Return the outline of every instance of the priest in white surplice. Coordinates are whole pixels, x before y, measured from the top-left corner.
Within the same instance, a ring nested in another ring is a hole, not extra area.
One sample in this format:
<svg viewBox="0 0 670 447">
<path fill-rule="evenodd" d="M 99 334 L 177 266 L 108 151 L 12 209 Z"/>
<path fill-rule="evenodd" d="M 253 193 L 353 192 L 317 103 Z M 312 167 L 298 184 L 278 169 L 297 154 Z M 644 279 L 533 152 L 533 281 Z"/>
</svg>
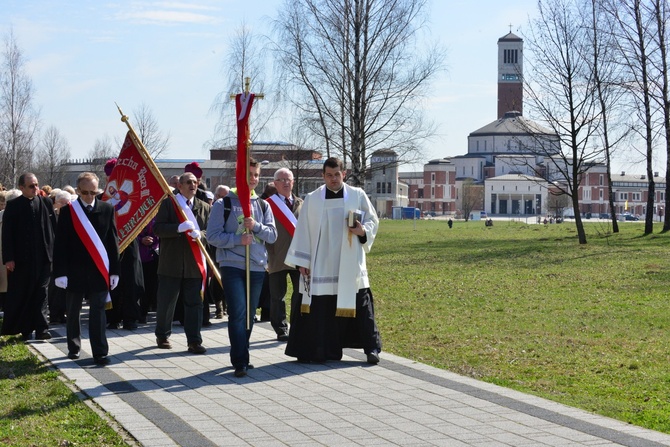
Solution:
<svg viewBox="0 0 670 447">
<path fill-rule="evenodd" d="M 329 158 L 324 162 L 323 169 L 324 185 L 306 196 L 285 263 L 299 268 L 301 275 L 300 287 L 301 297 L 300 315 L 296 318 L 292 315 L 292 325 L 286 350 L 286 356 L 297 357 L 300 362 L 322 362 L 328 360 L 340 360 L 344 347 L 364 349 L 368 363 L 378 364 L 381 347 L 381 341 L 374 317 L 374 304 L 367 273 L 366 256 L 374 242 L 379 222 L 375 211 L 364 190 L 344 184 L 346 174 L 342 161 L 336 158 Z M 351 213 L 359 215 L 350 228 L 348 221 Z"/>
</svg>

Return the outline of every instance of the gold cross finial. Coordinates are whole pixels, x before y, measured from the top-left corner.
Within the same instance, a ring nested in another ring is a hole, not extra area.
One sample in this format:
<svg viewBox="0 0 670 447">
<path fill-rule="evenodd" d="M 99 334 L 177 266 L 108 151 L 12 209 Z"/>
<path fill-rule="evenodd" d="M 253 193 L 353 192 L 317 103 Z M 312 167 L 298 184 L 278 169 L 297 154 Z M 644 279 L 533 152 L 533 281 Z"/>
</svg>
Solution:
<svg viewBox="0 0 670 447">
<path fill-rule="evenodd" d="M 249 94 L 250 90 L 250 77 L 245 77 L 244 84 L 244 92 L 245 94 Z M 262 93 L 257 93 L 256 95 L 255 93 L 255 98 L 260 99 L 264 99 L 264 94 Z M 235 99 L 236 95 L 237 94 L 230 94 L 230 99 Z"/>
</svg>

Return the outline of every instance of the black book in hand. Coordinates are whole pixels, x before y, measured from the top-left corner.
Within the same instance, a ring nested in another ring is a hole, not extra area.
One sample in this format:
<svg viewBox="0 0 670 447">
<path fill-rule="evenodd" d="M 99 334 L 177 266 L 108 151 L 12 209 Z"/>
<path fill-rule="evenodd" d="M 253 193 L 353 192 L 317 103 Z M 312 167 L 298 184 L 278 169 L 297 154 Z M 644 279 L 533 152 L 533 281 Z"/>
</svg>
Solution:
<svg viewBox="0 0 670 447">
<path fill-rule="evenodd" d="M 357 227 L 356 222 L 362 222 L 363 218 L 364 212 L 360 210 L 350 210 L 348 216 L 348 227 L 353 228 Z"/>
</svg>

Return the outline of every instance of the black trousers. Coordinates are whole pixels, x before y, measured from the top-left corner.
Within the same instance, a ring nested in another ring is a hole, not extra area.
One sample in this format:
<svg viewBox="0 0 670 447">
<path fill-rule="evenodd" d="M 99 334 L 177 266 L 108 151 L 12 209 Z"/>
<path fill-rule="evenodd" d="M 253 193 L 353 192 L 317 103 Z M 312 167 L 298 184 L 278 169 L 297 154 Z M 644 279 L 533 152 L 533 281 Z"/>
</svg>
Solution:
<svg viewBox="0 0 670 447">
<path fill-rule="evenodd" d="M 81 348 L 81 311 L 84 298 L 88 299 L 89 305 L 89 336 L 92 353 L 94 357 L 104 356 L 108 355 L 108 344 L 106 336 L 106 323 L 105 302 L 108 292 L 106 291 L 90 293 L 66 291 L 66 309 L 67 315 L 66 334 L 68 349 L 69 353 L 78 353 Z"/>
<path fill-rule="evenodd" d="M 12 335 L 21 334 L 27 338 L 35 331 L 37 335 L 48 330 L 47 311 L 48 307 L 47 298 L 47 289 L 50 278 L 51 266 L 49 262 L 41 262 L 37 260 L 33 263 L 17 263 L 14 272 L 8 272 L 8 288 L 4 305 L 5 314 L 1 331 L 1 335 Z"/>
</svg>

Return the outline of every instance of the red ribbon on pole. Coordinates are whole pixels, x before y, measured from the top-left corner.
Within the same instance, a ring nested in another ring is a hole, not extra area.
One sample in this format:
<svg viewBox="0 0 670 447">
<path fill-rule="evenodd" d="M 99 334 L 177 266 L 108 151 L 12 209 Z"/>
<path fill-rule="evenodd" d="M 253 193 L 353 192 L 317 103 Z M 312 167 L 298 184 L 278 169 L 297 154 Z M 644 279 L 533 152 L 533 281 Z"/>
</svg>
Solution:
<svg viewBox="0 0 670 447">
<path fill-rule="evenodd" d="M 249 148 L 250 139 L 249 130 L 249 117 L 255 95 L 249 92 L 236 95 L 237 137 L 236 188 L 237 186 L 237 193 L 245 217 L 251 217 L 251 196 L 248 179 L 250 151 Z"/>
</svg>

